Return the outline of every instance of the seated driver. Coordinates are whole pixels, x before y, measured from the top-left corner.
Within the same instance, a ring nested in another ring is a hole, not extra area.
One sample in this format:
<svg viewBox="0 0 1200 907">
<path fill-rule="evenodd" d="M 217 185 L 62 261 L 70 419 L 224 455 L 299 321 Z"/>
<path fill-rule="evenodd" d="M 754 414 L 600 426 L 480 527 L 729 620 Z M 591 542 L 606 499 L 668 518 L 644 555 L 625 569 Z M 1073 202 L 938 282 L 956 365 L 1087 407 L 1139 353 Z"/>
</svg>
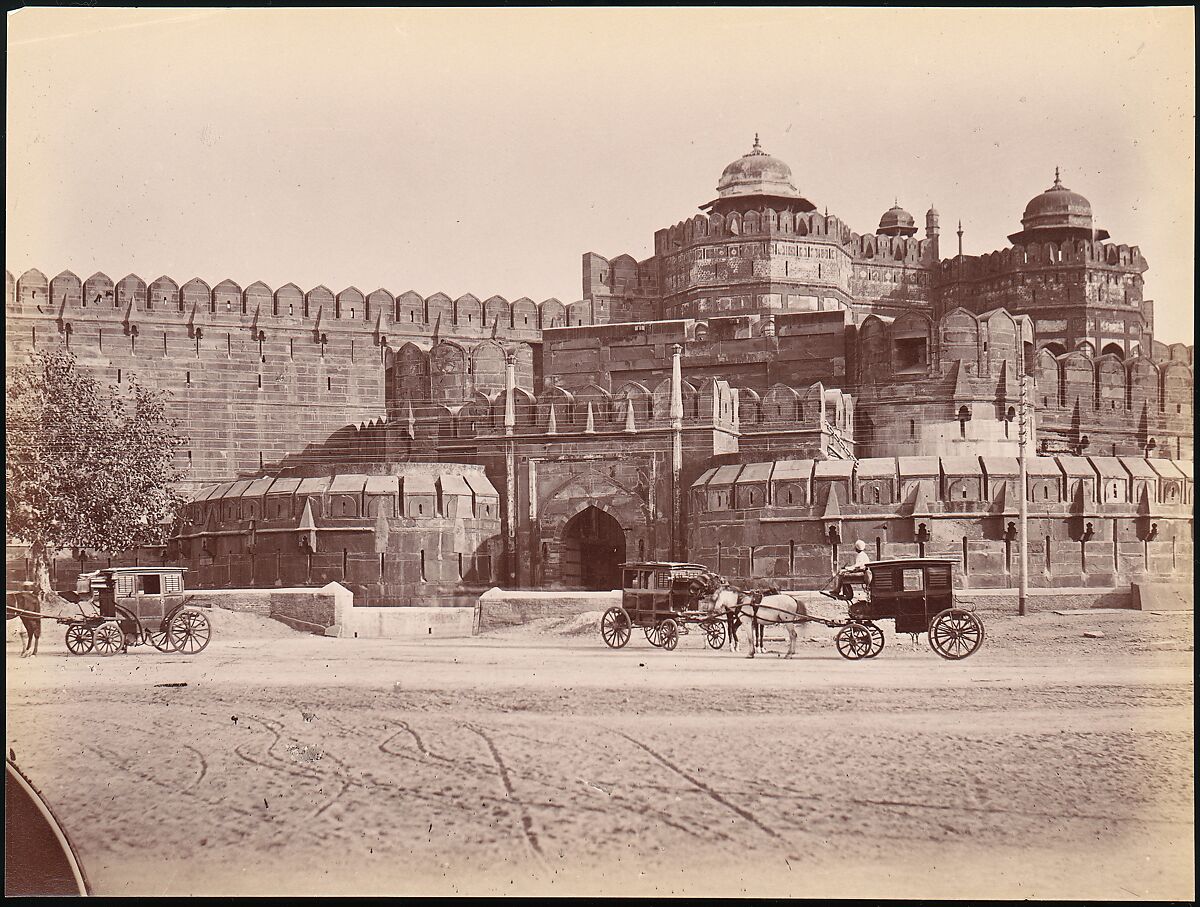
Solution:
<svg viewBox="0 0 1200 907">
<path fill-rule="evenodd" d="M 836 590 L 839 597 L 851 602 L 854 598 L 856 586 L 860 587 L 869 581 L 869 572 L 866 565 L 871 561 L 866 549 L 866 544 L 861 540 L 857 540 L 854 546 L 855 552 L 854 563 L 850 566 L 841 569 L 835 574 L 827 592 Z"/>
</svg>

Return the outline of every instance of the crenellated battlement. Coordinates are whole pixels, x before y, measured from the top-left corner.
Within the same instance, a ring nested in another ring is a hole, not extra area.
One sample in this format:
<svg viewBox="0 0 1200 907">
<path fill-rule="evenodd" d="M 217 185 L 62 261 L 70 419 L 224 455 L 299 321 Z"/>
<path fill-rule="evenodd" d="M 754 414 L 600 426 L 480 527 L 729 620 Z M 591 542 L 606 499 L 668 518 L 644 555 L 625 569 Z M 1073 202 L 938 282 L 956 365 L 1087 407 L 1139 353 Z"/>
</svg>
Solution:
<svg viewBox="0 0 1200 907">
<path fill-rule="evenodd" d="M 198 277 L 181 284 L 165 275 L 148 284 L 133 273 L 116 282 L 101 272 L 84 280 L 67 270 L 50 279 L 34 268 L 15 280 L 6 270 L 6 315 L 49 317 L 60 323 L 83 321 L 110 322 L 131 326 L 148 321 L 157 324 L 181 324 L 193 331 L 209 325 L 266 331 L 269 327 L 378 334 L 437 331 L 458 336 L 509 336 L 532 337 L 543 329 L 567 324 L 567 307 L 554 297 L 539 303 L 524 297 L 511 302 L 498 294 L 483 300 L 469 293 L 453 299 L 443 292 L 424 297 L 410 290 L 396 295 L 381 287 L 367 294 L 352 285 L 335 294 L 322 284 L 305 292 L 291 282 L 275 290 L 259 280 L 244 288 L 228 278 L 212 286 Z"/>
<path fill-rule="evenodd" d="M 1111 267 L 1141 273 L 1149 268 L 1138 247 L 1106 242 L 1088 242 L 1080 240 L 1067 240 L 1060 243 L 1041 243 L 1026 245 L 1018 245 L 977 256 L 965 256 L 941 260 L 937 266 L 939 275 L 946 282 L 983 279 L 994 276 L 1034 269 L 1067 265 L 1094 267 Z"/>
<path fill-rule="evenodd" d="M 885 263 L 903 264 L 911 267 L 920 266 L 928 266 L 932 258 L 933 243 L 928 239 L 880 234 L 860 235 L 852 232 L 848 245 L 850 253 L 856 262 Z"/>
<path fill-rule="evenodd" d="M 818 238 L 840 244 L 849 243 L 852 234 L 847 226 L 835 215 L 827 215 L 816 212 L 778 212 L 770 207 L 743 213 L 735 212 L 724 215 L 720 213 L 699 214 L 655 233 L 655 255 L 668 255 L 695 245 L 734 237 L 779 235 L 794 238 L 801 237 Z"/>
</svg>

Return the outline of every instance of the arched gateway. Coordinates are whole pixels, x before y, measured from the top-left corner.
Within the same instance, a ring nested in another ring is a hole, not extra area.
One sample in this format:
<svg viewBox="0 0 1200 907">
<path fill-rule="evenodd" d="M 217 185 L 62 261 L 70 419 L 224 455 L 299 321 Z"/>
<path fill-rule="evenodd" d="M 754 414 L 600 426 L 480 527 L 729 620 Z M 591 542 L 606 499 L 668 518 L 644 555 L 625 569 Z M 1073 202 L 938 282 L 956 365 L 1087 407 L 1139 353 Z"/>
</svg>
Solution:
<svg viewBox="0 0 1200 907">
<path fill-rule="evenodd" d="M 626 546 L 624 530 L 614 517 L 594 506 L 588 506 L 569 520 L 563 530 L 561 556 L 561 581 L 565 586 L 595 590 L 621 589 L 620 564 L 625 560 Z"/>
</svg>

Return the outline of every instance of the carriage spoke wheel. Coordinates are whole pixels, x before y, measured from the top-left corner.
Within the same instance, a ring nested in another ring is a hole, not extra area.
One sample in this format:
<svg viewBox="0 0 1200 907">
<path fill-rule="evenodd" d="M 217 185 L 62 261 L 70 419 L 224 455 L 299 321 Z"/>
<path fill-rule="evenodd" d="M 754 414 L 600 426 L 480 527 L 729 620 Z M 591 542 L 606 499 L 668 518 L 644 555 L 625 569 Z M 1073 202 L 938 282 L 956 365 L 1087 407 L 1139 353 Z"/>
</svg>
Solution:
<svg viewBox="0 0 1200 907">
<path fill-rule="evenodd" d="M 195 611 L 183 611 L 172 618 L 168 625 L 168 639 L 174 650 L 186 655 L 198 654 L 206 647 L 211 637 L 211 629 L 207 616 Z"/>
<path fill-rule="evenodd" d="M 678 625 L 674 619 L 668 618 L 662 622 L 659 627 L 660 643 L 661 648 L 670 651 L 674 650 L 678 644 L 679 634 L 679 629 Z"/>
<path fill-rule="evenodd" d="M 72 654 L 81 655 L 86 654 L 92 650 L 94 642 L 91 629 L 81 625 L 69 626 L 66 632 L 66 644 L 68 649 Z"/>
<path fill-rule="evenodd" d="M 885 641 L 884 635 L 882 630 L 879 626 L 872 622 L 864 622 L 864 625 L 867 629 L 871 638 L 871 648 L 865 657 L 872 658 L 878 655 L 884 647 Z"/>
<path fill-rule="evenodd" d="M 97 654 L 103 656 L 109 656 L 123 650 L 125 646 L 125 637 L 120 625 L 115 622 L 102 624 L 91 632 L 93 645 L 92 649 Z"/>
<path fill-rule="evenodd" d="M 960 660 L 974 653 L 982 644 L 984 637 L 984 630 L 981 621 L 971 612 L 955 608 L 951 608 L 938 613 L 931 621 L 929 627 L 929 640 L 931 647 L 941 657 L 952 660 Z"/>
<path fill-rule="evenodd" d="M 646 639 L 654 646 L 658 647 L 662 645 L 662 640 L 661 627 L 657 625 L 655 626 L 644 626 L 643 631 Z"/>
<path fill-rule="evenodd" d="M 156 628 L 145 630 L 145 638 L 158 650 L 162 652 L 169 652 L 173 651 L 174 647 L 169 634 L 169 627 L 165 619 Z"/>
<path fill-rule="evenodd" d="M 714 650 L 718 650 L 722 649 L 726 641 L 726 628 L 723 622 L 715 620 L 704 624 L 703 628 L 706 635 L 706 641 L 708 646 Z"/>
<path fill-rule="evenodd" d="M 601 624 L 601 633 L 606 644 L 611 648 L 618 649 L 626 645 L 630 638 L 632 623 L 628 614 L 623 607 L 615 606 L 606 611 L 602 617 Z"/>
<path fill-rule="evenodd" d="M 838 651 L 845 659 L 856 660 L 869 656 L 873 645 L 871 631 L 861 623 L 851 623 L 839 630 L 835 638 L 835 643 Z"/>
</svg>

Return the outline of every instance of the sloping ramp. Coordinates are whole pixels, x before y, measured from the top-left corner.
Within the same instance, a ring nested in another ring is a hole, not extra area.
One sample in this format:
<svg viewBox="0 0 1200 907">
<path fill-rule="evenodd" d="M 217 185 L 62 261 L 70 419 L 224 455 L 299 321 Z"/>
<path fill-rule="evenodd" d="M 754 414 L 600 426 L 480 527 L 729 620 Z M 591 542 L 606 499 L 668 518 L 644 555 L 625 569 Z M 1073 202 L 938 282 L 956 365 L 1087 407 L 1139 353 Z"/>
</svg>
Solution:
<svg viewBox="0 0 1200 907">
<path fill-rule="evenodd" d="M 1132 586 L 1133 607 L 1138 610 L 1147 611 L 1177 611 L 1194 610 L 1194 587 L 1189 585 L 1158 583 L 1144 583 L 1134 582 Z"/>
</svg>

